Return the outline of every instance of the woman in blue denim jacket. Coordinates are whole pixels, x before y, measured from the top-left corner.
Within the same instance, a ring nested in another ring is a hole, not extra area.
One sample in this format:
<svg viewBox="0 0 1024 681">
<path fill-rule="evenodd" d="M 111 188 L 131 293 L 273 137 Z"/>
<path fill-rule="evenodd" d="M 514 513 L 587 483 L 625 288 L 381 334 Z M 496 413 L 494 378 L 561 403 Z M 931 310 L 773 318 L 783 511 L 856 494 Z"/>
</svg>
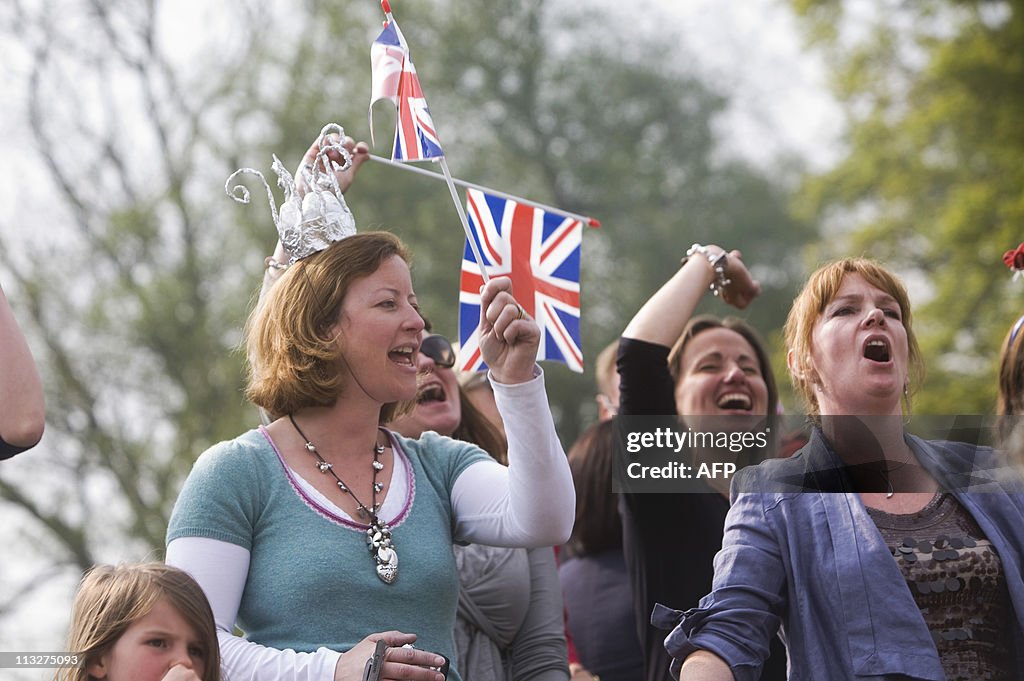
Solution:
<svg viewBox="0 0 1024 681">
<path fill-rule="evenodd" d="M 789 370 L 817 425 L 809 444 L 790 459 L 768 461 L 740 472 L 734 482 L 722 550 L 716 558 L 713 591 L 694 609 L 681 613 L 662 608 L 654 614 L 659 624 L 675 628 L 665 642 L 674 659 L 673 670 L 683 680 L 756 679 L 772 638 L 780 629 L 789 654 L 789 679 L 1021 679 L 1024 623 L 1024 494 L 1019 479 L 1007 475 L 992 450 L 961 443 L 926 441 L 904 432 L 905 414 L 922 370 L 906 289 L 894 275 L 873 261 L 846 258 L 815 271 L 794 303 L 786 325 Z"/>
</svg>

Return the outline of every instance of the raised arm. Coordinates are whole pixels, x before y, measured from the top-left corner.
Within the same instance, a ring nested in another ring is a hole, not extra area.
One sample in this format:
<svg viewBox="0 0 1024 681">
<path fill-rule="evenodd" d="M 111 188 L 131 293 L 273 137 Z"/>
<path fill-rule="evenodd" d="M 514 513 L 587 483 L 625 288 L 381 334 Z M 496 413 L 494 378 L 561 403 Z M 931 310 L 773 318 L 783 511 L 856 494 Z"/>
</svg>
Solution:
<svg viewBox="0 0 1024 681">
<path fill-rule="evenodd" d="M 735 250 L 727 253 L 717 245 L 710 245 L 693 251 L 681 267 L 640 309 L 628 324 L 620 339 L 617 364 L 620 380 L 620 414 L 625 415 L 675 415 L 674 383 L 668 364 L 670 351 L 682 334 L 702 297 L 710 292 L 714 283 L 725 303 L 743 309 L 760 293 L 760 286 L 751 276 L 742 261 L 740 252 Z M 722 287 L 723 279 L 729 283 Z"/>
<path fill-rule="evenodd" d="M 0 289 L 0 460 L 30 448 L 39 442 L 43 434 L 45 413 L 43 390 L 39 375 L 29 349 L 2 289 Z"/>
<path fill-rule="evenodd" d="M 511 281 L 506 278 L 494 278 L 481 291 L 480 349 L 489 368 L 497 406 L 503 420 L 508 443 L 508 469 L 492 461 L 470 464 L 455 482 L 452 493 L 457 538 L 490 545 L 531 547 L 560 545 L 569 539 L 575 515 L 575 491 L 566 456 L 557 436 L 544 387 L 543 375 L 536 363 L 540 329 L 512 297 Z"/>
<path fill-rule="evenodd" d="M 702 252 L 694 252 L 671 278 L 644 304 L 629 323 L 623 333 L 623 337 L 640 340 L 668 347 L 672 347 L 681 334 L 701 299 L 719 279 L 712 261 L 717 261 L 726 251 L 717 245 L 707 245 Z M 719 264 L 724 267 L 724 276 L 730 283 L 721 290 L 721 296 L 725 302 L 739 309 L 745 308 L 760 292 L 760 285 L 751 276 L 742 261 L 742 253 L 733 249 Z"/>
</svg>

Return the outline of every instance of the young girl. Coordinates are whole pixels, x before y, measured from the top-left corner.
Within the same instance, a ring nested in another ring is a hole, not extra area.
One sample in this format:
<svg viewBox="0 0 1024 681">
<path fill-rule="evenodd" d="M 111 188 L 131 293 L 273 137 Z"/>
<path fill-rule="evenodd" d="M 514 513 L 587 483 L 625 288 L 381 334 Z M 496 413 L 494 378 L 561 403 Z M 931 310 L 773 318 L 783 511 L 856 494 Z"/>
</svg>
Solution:
<svg viewBox="0 0 1024 681">
<path fill-rule="evenodd" d="M 213 614 L 203 591 L 187 573 L 161 563 L 140 563 L 94 567 L 83 579 L 75 600 L 68 649 L 79 655 L 79 666 L 58 670 L 54 681 L 220 681 L 220 657 Z"/>
</svg>

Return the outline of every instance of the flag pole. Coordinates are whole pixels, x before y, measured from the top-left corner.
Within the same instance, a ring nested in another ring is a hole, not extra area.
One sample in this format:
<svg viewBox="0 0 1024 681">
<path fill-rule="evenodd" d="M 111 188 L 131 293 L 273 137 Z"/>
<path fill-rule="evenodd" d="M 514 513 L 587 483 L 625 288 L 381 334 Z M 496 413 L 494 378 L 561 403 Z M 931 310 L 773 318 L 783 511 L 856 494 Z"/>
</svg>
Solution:
<svg viewBox="0 0 1024 681">
<path fill-rule="evenodd" d="M 448 187 L 466 235 L 468 242 L 477 261 L 482 278 L 485 284 L 489 282 L 489 277 L 487 272 L 485 263 L 480 252 L 477 241 L 470 228 L 467 217 L 460 198 L 456 189 L 446 161 L 446 157 L 441 156 L 439 160 Z M 435 175 L 437 173 L 427 173 Z"/>
<path fill-rule="evenodd" d="M 476 259 L 481 276 L 485 284 L 489 282 L 489 276 L 487 272 L 485 263 L 481 254 L 476 240 L 470 228 L 467 218 L 447 164 L 445 156 L 439 158 L 445 180 L 447 184 L 473 255 Z M 381 5 L 385 15 L 386 24 L 394 22 L 389 0 L 381 0 Z M 396 31 L 399 35 L 399 40 L 404 41 L 396 24 Z M 413 168 L 396 163 L 394 164 L 412 170 Z M 372 154 L 369 158 L 375 158 Z M 428 172 L 427 174 L 436 175 Z"/>
<path fill-rule="evenodd" d="M 600 222 L 596 219 L 550 206 L 544 204 L 456 178 L 451 178 L 450 174 L 444 175 L 419 167 L 371 154 L 369 159 L 374 161 L 436 179 L 448 181 L 465 188 L 478 190 L 498 197 L 533 206 L 549 212 L 580 221 L 594 228 L 600 228 Z M 442 159 L 442 171 L 447 170 L 447 166 Z"/>
</svg>

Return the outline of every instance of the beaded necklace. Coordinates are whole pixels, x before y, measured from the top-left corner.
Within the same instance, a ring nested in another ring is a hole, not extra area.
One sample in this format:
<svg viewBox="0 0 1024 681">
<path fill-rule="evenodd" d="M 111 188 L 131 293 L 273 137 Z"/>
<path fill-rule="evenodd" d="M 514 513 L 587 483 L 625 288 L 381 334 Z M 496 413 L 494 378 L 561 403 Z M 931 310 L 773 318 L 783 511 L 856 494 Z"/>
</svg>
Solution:
<svg viewBox="0 0 1024 681">
<path fill-rule="evenodd" d="M 372 500 L 371 508 L 366 507 L 349 487 L 342 480 L 333 469 L 333 465 L 324 460 L 314 444 L 303 432 L 296 422 L 293 415 L 289 414 L 289 419 L 299 435 L 305 442 L 305 449 L 316 458 L 316 466 L 322 474 L 329 474 L 335 479 L 338 489 L 351 496 L 356 503 L 358 515 L 362 518 L 368 518 L 370 522 L 367 531 L 367 542 L 369 551 L 375 561 L 377 576 L 387 584 L 392 584 L 396 580 L 398 559 L 392 540 L 391 529 L 388 524 L 377 516 L 381 506 L 377 501 L 377 495 L 383 488 L 383 483 L 377 482 L 377 474 L 385 467 L 379 459 L 386 447 L 374 441 L 373 450 L 374 458 L 372 464 L 373 471 Z"/>
</svg>

